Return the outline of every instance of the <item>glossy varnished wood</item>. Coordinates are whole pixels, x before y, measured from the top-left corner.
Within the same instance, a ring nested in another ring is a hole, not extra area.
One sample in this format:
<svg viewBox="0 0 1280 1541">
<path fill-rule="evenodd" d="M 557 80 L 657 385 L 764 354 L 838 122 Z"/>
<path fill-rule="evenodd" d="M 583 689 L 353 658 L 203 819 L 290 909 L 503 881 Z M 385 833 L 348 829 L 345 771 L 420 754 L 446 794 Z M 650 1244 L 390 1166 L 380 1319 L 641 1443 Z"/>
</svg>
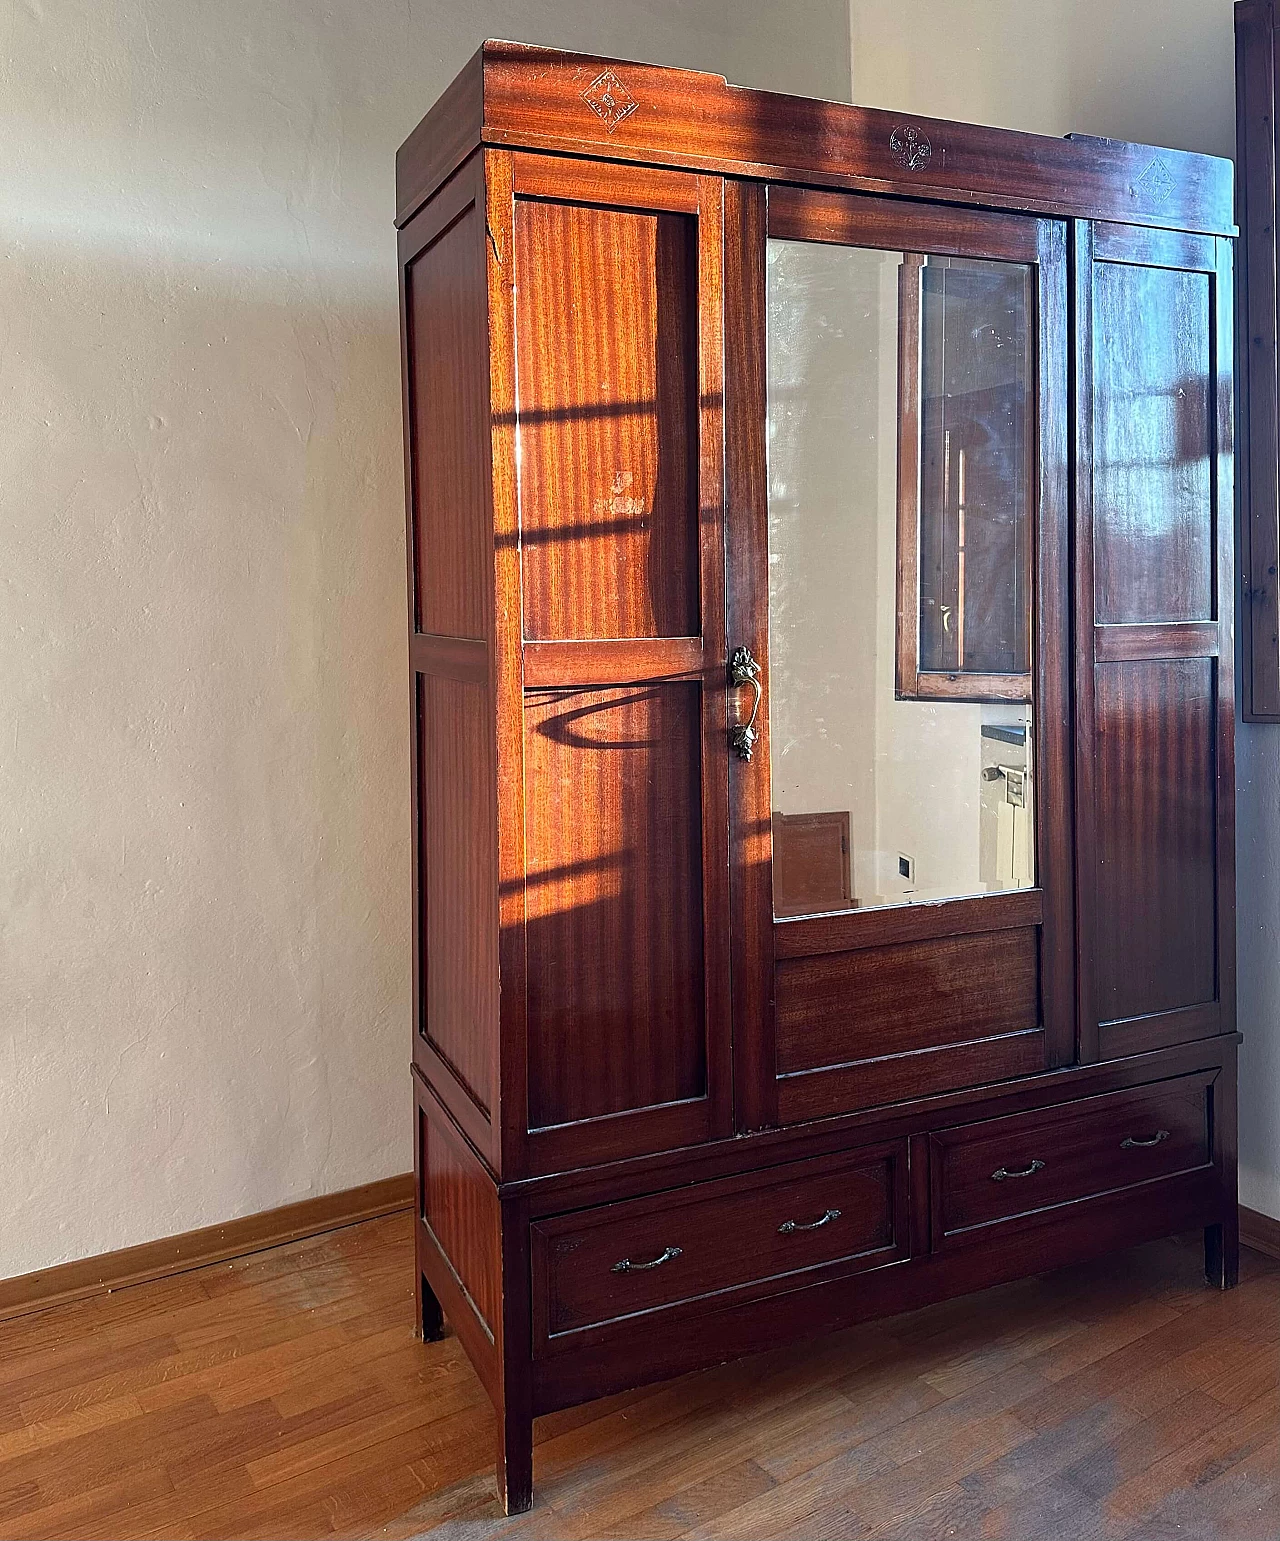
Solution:
<svg viewBox="0 0 1280 1541">
<path fill-rule="evenodd" d="M 986 1242 L 991 1225 L 1040 1222 L 1061 1205 L 1207 1167 L 1211 1160 L 1211 1077 L 1193 1076 L 1130 1092 L 1115 1092 L 1052 1109 L 939 1131 L 933 1135 L 934 1223 L 937 1246 Z"/>
<path fill-rule="evenodd" d="M 485 685 L 425 673 L 418 677 L 417 758 L 420 774 L 419 803 L 422 813 L 419 922 L 426 960 L 421 987 L 422 1017 L 418 1028 L 423 1049 L 441 1061 L 482 1120 L 477 1144 L 491 1152 L 493 1119 L 497 1101 L 498 1013 L 495 828 L 497 812 L 496 774 L 489 695 Z"/>
<path fill-rule="evenodd" d="M 1039 1026 L 1038 947 L 1034 930 L 1008 930 L 781 961 L 776 972 L 776 1022 L 778 1069 L 782 1073 L 918 1051 L 942 1045 L 1018 1031 Z"/>
<path fill-rule="evenodd" d="M 1042 815 L 1038 851 L 1039 892 L 776 921 L 768 886 L 770 853 L 758 825 L 770 767 L 754 763 L 732 779 L 736 842 L 752 853 L 741 889 L 750 906 L 734 913 L 743 930 L 741 968 L 749 981 L 736 1030 L 753 1078 L 787 1076 L 785 1083 L 743 1088 L 744 1099 L 764 1117 L 793 1121 L 902 1096 L 913 1083 L 930 1090 L 999 1080 L 1070 1062 L 1074 1052 L 1069 661 L 1067 642 L 1067 448 L 1066 267 L 1064 230 L 1056 223 L 946 207 L 920 208 L 873 198 L 770 186 L 765 231 L 745 229 L 739 262 L 763 248 L 764 236 L 1032 263 L 1035 293 L 1038 425 L 1035 465 L 1037 774 Z M 1003 983 L 1021 995 L 1016 1021 L 1001 1020 L 984 1043 L 984 1012 L 974 1008 L 977 996 L 998 998 L 1000 970 L 968 972 L 956 962 L 980 953 L 949 938 L 983 930 L 982 914 L 991 914 L 990 930 L 1020 924 L 1041 928 L 1019 942 L 1019 968 Z M 762 614 L 767 608 L 767 492 L 743 470 L 743 530 L 753 529 L 752 544 L 741 551 L 731 577 Z M 750 446 L 763 427 L 763 372 L 742 375 L 742 394 L 730 399 L 729 435 Z M 953 1013 L 939 1013 L 940 996 L 927 983 L 934 968 L 948 978 Z M 742 330 L 761 326 L 759 289 L 743 299 Z M 780 960 L 803 958 L 808 946 L 818 953 L 847 952 L 842 959 L 806 966 Z M 828 1061 L 797 1054 L 797 1023 L 808 1044 L 825 1043 Z M 770 961 L 776 973 L 765 996 L 758 987 Z M 802 979 L 809 985 L 799 1006 L 794 984 Z M 910 1020 L 915 1037 L 905 1043 L 902 1024 Z M 884 950 L 864 957 L 853 951 L 874 946 Z"/>
<path fill-rule="evenodd" d="M 405 407 L 412 804 L 414 828 L 412 867 L 414 1057 L 438 1082 L 477 1146 L 496 1167 L 500 1162 L 496 878 L 496 764 L 490 650 L 494 621 L 490 416 L 489 319 L 484 161 L 474 154 L 400 235 L 402 356 Z"/>
<path fill-rule="evenodd" d="M 802 1283 L 816 1270 L 859 1272 L 908 1256 L 906 1149 L 901 1143 L 788 1165 L 765 1174 L 695 1185 L 682 1191 L 536 1222 L 534 1230 L 535 1355 L 553 1353 L 590 1330 L 621 1324 L 630 1332 L 637 1317 L 661 1311 L 644 1329 L 662 1331 L 677 1308 L 687 1316 L 702 1301 L 762 1285 L 777 1290 L 779 1281 Z"/>
<path fill-rule="evenodd" d="M 890 1106 L 855 1108 L 796 1127 L 783 1127 L 711 1141 L 694 1148 L 675 1148 L 506 1184 L 503 1191 L 527 1197 L 535 1217 L 661 1191 L 686 1183 L 770 1167 L 796 1158 L 841 1152 L 885 1138 L 914 1134 L 926 1139 L 929 1130 L 982 1119 L 1047 1108 L 1116 1090 L 1139 1088 L 1173 1077 L 1223 1069 L 1215 1081 L 1224 1108 L 1234 1080 L 1237 1037 L 1222 1035 L 1088 1066 L 1074 1066 L 974 1089 L 931 1091 L 917 1085 Z M 1215 1160 L 1232 1160 L 1228 1146 L 1234 1134 L 1228 1109 L 1214 1119 Z"/>
<path fill-rule="evenodd" d="M 452 1325 L 495 1405 L 499 1489 L 512 1512 L 532 1501 L 532 1416 L 774 1342 L 791 1341 L 1182 1228 L 1203 1228 L 1208 1273 L 1223 1287 L 1236 1278 L 1232 790 L 1230 171 L 1224 162 L 1103 140 L 1055 141 L 735 90 L 716 77 L 488 44 L 410 139 L 399 159 L 413 734 L 415 1095 L 418 1111 L 417 1326 L 429 1337 Z M 1026 262 L 1036 269 L 1038 386 L 1034 673 L 1038 888 L 935 904 L 774 919 L 771 871 L 764 243 L 775 235 Z M 1010 1118 L 1065 1131 L 1081 1098 L 1154 1096 L 1174 1076 L 1204 1077 L 1209 1159 L 1115 1188 L 1068 1193 L 1033 1224 L 998 1216 L 983 1246 L 951 1245 L 937 1195 L 944 1132 Z M 859 1254 L 857 1291 L 822 1269 L 799 1284 L 744 1239 L 777 1197 L 809 1195 L 804 1174 L 871 1168 L 892 1149 L 892 1257 Z M 710 1242 L 701 1286 L 676 1300 L 667 1265 L 633 1276 L 655 1300 L 629 1311 L 615 1276 L 577 1275 L 595 1240 L 650 1242 L 677 1210 Z M 738 645 L 761 662 L 764 697 L 752 759 L 731 755 L 727 729 L 751 703 L 725 676 Z M 1077 486 L 1074 627 L 1068 612 L 1070 456 Z M 1065 216 L 1075 220 L 1074 303 L 1068 306 Z M 1076 413 L 1068 418 L 1068 340 L 1075 351 Z M 545 1247 L 568 1247 L 551 1283 Z"/>
<path fill-rule="evenodd" d="M 529 1117 L 535 1129 L 707 1096 L 703 931 L 699 683 L 672 681 L 597 690 L 529 692 L 526 698 L 526 767 L 529 784 L 526 909 L 528 946 Z"/>
<path fill-rule="evenodd" d="M 514 501 L 503 506 L 517 560 L 499 558 L 505 582 L 519 585 L 505 614 L 523 616 L 519 674 L 522 729 L 499 778 L 522 789 L 506 808 L 519 872 L 503 868 L 504 944 L 514 952 L 524 994 L 503 1031 L 522 1067 L 510 1106 L 525 1161 L 542 1170 L 700 1138 L 727 1128 L 730 1116 L 723 657 L 721 187 L 712 178 L 517 156 L 506 158 L 490 211 L 497 249 L 516 254 L 509 271 L 497 262 L 497 342 L 519 384 L 511 407 L 522 438 Z M 506 722 L 518 688 L 515 656 L 499 715 Z M 575 273 L 573 304 L 545 276 Z"/>
<path fill-rule="evenodd" d="M 701 637 L 681 637 L 658 641 L 649 638 L 527 643 L 522 651 L 525 689 L 570 688 L 585 680 L 599 686 L 679 679 L 700 679 L 707 667 L 706 652 Z"/>
<path fill-rule="evenodd" d="M 769 188 L 768 233 L 774 238 L 817 241 L 890 250 L 917 255 L 924 252 L 961 257 L 982 257 L 1014 262 L 1034 263 L 1039 259 L 1040 231 L 1035 220 L 992 213 L 988 210 L 957 210 L 937 205 L 905 205 L 898 201 L 865 196 L 852 197 L 777 184 Z"/>
<path fill-rule="evenodd" d="M 825 953 L 930 939 L 939 939 L 1041 925 L 1044 919 L 1044 892 L 1033 889 L 891 908 L 868 909 L 850 914 L 817 915 L 789 920 L 774 926 L 773 947 L 777 959 L 810 957 Z"/>
<path fill-rule="evenodd" d="M 1094 951 L 1095 1003 L 1100 1023 L 1143 1017 L 1216 1000 L 1214 700 L 1214 661 L 1206 658 L 1112 663 L 1096 671 L 1094 732 L 1097 860 L 1096 891 L 1100 923 Z"/>
<path fill-rule="evenodd" d="M 501 1312 L 500 1217 L 498 1201 L 483 1169 L 445 1117 L 429 1113 L 430 1101 L 424 1097 L 419 1103 L 417 1164 L 419 1219 L 425 1225 L 469 1297 L 491 1337 L 497 1326 Z"/>
<path fill-rule="evenodd" d="M 1173 233 L 1100 226 L 1077 233 L 1077 486 L 1081 515 L 1077 522 L 1077 834 L 1082 901 L 1079 927 L 1081 1055 L 1115 1054 L 1234 1028 L 1234 841 L 1231 412 L 1230 266 L 1226 243 Z"/>
<path fill-rule="evenodd" d="M 553 1411 L 583 1401 L 587 1386 L 606 1394 L 675 1373 L 677 1369 L 709 1365 L 784 1335 L 794 1341 L 1024 1276 L 1032 1251 L 1039 1270 L 1098 1256 L 1144 1239 L 1201 1228 L 1214 1199 L 1211 1172 L 1185 1174 L 1142 1188 L 1104 1194 L 1064 1206 L 1051 1220 L 1027 1230 L 1020 1226 L 994 1227 L 982 1246 L 933 1251 L 928 1257 L 892 1263 L 860 1273 L 855 1290 L 841 1279 L 826 1279 L 743 1302 L 724 1300 L 716 1313 L 714 1339 L 708 1335 L 706 1318 L 672 1316 L 659 1335 L 645 1330 L 643 1319 L 606 1337 L 589 1335 L 582 1349 L 567 1344 L 560 1353 L 534 1363 L 534 1405 L 537 1412 Z"/>
<path fill-rule="evenodd" d="M 983 1534 L 997 1541 L 1049 1535 L 1144 1541 L 1164 1533 L 1272 1541 L 1280 1471 L 1275 1429 L 1280 1393 L 1280 1268 L 1248 1253 L 1242 1288 L 1225 1296 L 1202 1286 L 1198 1246 L 1166 1241 L 804 1345 L 783 1347 L 539 1421 L 535 1463 L 543 1502 L 520 1521 L 500 1516 L 489 1458 L 495 1415 L 455 1336 L 427 1345 L 412 1340 L 410 1216 L 401 1214 L 243 1260 L 59 1308 L 0 1328 L 0 1529 L 14 1540 L 89 1537 L 411 1537 L 453 1520 L 475 1536 L 656 1535 L 845 1535 L 852 1513 L 869 1535 Z"/>
<path fill-rule="evenodd" d="M 856 1108 L 868 1108 L 900 1102 L 917 1095 L 936 1094 L 962 1088 L 974 1088 L 1035 1074 L 1048 1066 L 1045 1029 L 1033 1026 L 952 1042 L 943 1041 L 897 1053 L 892 1052 L 847 1063 L 790 1072 L 778 1078 L 779 1120 L 784 1123 L 799 1123 Z"/>
<path fill-rule="evenodd" d="M 443 636 L 486 638 L 489 626 L 492 555 L 484 446 L 488 436 L 488 327 L 484 259 L 485 238 L 482 161 L 475 156 L 454 180 L 400 236 L 410 425 L 415 454 L 409 490 L 415 574 L 414 613 L 417 630 Z"/>
<path fill-rule="evenodd" d="M 526 198 L 518 181 L 515 213 L 517 401 L 521 438 L 520 494 L 524 635 L 531 639 L 692 635 L 699 632 L 696 359 L 696 220 L 685 213 L 570 201 L 584 188 L 562 176 L 555 200 Z M 618 200 L 639 196 L 616 172 L 601 180 Z"/>
<path fill-rule="evenodd" d="M 441 1337 L 446 1321 L 458 1335 L 497 1409 L 503 1408 L 501 1337 L 505 1314 L 501 1265 L 502 1227 L 499 1195 L 486 1179 L 485 1167 L 450 1119 L 444 1104 L 415 1067 L 412 1079 L 415 1113 L 415 1257 L 414 1282 L 415 1331 L 430 1342 Z"/>
<path fill-rule="evenodd" d="M 776 1058 L 773 1004 L 774 946 L 772 863 L 772 804 L 770 778 L 764 769 L 769 760 L 768 505 L 766 430 L 765 288 L 766 282 L 767 190 L 762 184 L 728 182 L 725 203 L 725 353 L 726 599 L 727 636 L 733 647 L 747 646 L 760 664 L 764 684 L 755 761 L 730 764 L 729 802 L 732 924 L 732 990 L 735 1126 L 742 1131 L 777 1124 Z"/>
<path fill-rule="evenodd" d="M 1084 136 L 1049 138 L 734 87 L 719 76 L 490 41 L 401 149 L 397 161 L 397 221 L 403 223 L 462 154 L 465 143 L 503 144 L 792 182 L 809 182 L 932 199 L 1086 217 L 1118 219 L 1215 232 L 1234 228 L 1230 168 L 1214 158 Z M 622 87 L 621 116 L 591 104 L 594 86 L 610 68 Z"/>
</svg>

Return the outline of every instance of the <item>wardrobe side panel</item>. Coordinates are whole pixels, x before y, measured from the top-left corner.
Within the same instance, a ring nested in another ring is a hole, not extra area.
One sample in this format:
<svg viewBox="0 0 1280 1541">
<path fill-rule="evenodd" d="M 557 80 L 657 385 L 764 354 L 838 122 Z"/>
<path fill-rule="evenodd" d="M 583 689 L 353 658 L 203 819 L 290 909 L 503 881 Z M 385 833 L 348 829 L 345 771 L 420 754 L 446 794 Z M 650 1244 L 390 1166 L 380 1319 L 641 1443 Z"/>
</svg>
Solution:
<svg viewBox="0 0 1280 1541">
<path fill-rule="evenodd" d="M 486 686 L 425 674 L 419 676 L 417 721 L 421 820 L 419 921 L 423 944 L 421 1033 L 487 1123 L 491 1121 L 497 1101 L 497 1029 L 499 994 L 497 917 L 496 796 L 492 724 Z"/>
<path fill-rule="evenodd" d="M 434 196 L 400 235 L 409 558 L 409 651 L 411 676 L 414 842 L 414 1059 L 474 1145 L 498 1169 L 498 956 L 497 747 L 491 660 L 494 569 L 490 439 L 488 286 L 482 158 L 474 155 Z"/>
<path fill-rule="evenodd" d="M 492 549 L 488 494 L 488 330 L 482 189 L 469 166 L 458 174 L 472 184 L 450 221 L 407 263 L 405 273 L 413 451 L 412 501 L 416 579 L 416 628 L 423 633 L 480 639 L 487 637 L 488 597 L 492 587 Z M 435 212 L 435 199 L 406 233 Z M 450 198 L 451 187 L 436 197 Z"/>
</svg>

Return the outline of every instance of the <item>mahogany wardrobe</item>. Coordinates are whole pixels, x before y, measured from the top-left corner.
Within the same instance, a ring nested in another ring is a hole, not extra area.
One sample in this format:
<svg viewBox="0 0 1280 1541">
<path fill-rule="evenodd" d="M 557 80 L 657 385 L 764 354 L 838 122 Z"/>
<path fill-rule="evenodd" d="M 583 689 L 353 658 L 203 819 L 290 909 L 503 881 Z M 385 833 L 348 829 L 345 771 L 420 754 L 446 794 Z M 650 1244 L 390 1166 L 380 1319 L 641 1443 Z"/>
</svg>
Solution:
<svg viewBox="0 0 1280 1541">
<path fill-rule="evenodd" d="M 532 1503 L 532 1418 L 602 1394 L 1190 1228 L 1203 1228 L 1209 1281 L 1227 1288 L 1237 1271 L 1233 865 L 1232 171 L 1228 161 L 1093 138 L 1052 139 L 735 88 L 715 76 L 488 42 L 410 136 L 397 161 L 408 511 L 418 1303 L 426 1338 L 452 1325 L 499 1410 L 499 1484 L 510 1512 Z"/>
</svg>

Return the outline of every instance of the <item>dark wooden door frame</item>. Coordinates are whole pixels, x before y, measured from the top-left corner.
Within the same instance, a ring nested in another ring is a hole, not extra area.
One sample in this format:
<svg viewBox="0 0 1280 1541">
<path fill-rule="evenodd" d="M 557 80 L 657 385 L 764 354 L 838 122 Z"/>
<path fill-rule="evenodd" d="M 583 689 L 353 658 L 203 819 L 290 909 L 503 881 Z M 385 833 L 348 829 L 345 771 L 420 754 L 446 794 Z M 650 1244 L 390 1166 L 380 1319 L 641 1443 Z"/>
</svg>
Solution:
<svg viewBox="0 0 1280 1541">
<path fill-rule="evenodd" d="M 1074 864 L 1071 833 L 1072 789 L 1068 567 L 1067 314 L 1066 226 L 1062 222 L 884 200 L 863 195 L 730 183 L 726 203 L 726 455 L 729 643 L 748 646 L 763 665 L 765 696 L 759 718 L 760 738 L 752 762 L 735 764 L 730 773 L 732 951 L 735 1118 L 740 1131 L 773 1127 L 779 1120 L 773 969 L 780 945 L 792 956 L 1029 925 L 1039 926 L 1042 1015 L 1049 1068 L 1070 1064 L 1075 1056 L 1074 957 Z M 766 466 L 765 252 L 769 234 L 906 251 L 928 251 L 1034 262 L 1038 272 L 1037 372 L 1039 385 L 1035 652 L 1038 888 L 1007 894 L 777 922 L 772 902 L 768 602 L 768 494 Z"/>
</svg>

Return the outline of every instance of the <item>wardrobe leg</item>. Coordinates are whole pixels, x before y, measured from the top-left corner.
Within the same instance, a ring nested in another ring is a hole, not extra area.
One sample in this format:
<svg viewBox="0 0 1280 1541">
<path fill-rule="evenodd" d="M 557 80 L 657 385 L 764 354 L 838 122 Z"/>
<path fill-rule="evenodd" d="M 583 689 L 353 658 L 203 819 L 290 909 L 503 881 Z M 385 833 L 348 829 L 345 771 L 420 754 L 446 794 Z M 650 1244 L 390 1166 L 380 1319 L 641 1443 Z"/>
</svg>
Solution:
<svg viewBox="0 0 1280 1541">
<path fill-rule="evenodd" d="M 1204 1233 L 1205 1257 L 1205 1271 L 1208 1282 L 1219 1289 L 1226 1290 L 1236 1287 L 1239 1277 L 1239 1257 L 1238 1224 L 1229 1222 L 1206 1227 Z"/>
<path fill-rule="evenodd" d="M 431 1342 L 440 1340 L 445 1336 L 444 1319 L 440 1303 L 425 1276 L 419 1273 L 418 1323 L 423 1341 Z"/>
<path fill-rule="evenodd" d="M 532 1418 L 526 1413 L 508 1409 L 499 1412 L 499 1443 L 497 1469 L 497 1487 L 507 1515 L 515 1515 L 529 1510 L 533 1503 L 533 1478 L 532 1465 L 533 1431 Z"/>
</svg>

